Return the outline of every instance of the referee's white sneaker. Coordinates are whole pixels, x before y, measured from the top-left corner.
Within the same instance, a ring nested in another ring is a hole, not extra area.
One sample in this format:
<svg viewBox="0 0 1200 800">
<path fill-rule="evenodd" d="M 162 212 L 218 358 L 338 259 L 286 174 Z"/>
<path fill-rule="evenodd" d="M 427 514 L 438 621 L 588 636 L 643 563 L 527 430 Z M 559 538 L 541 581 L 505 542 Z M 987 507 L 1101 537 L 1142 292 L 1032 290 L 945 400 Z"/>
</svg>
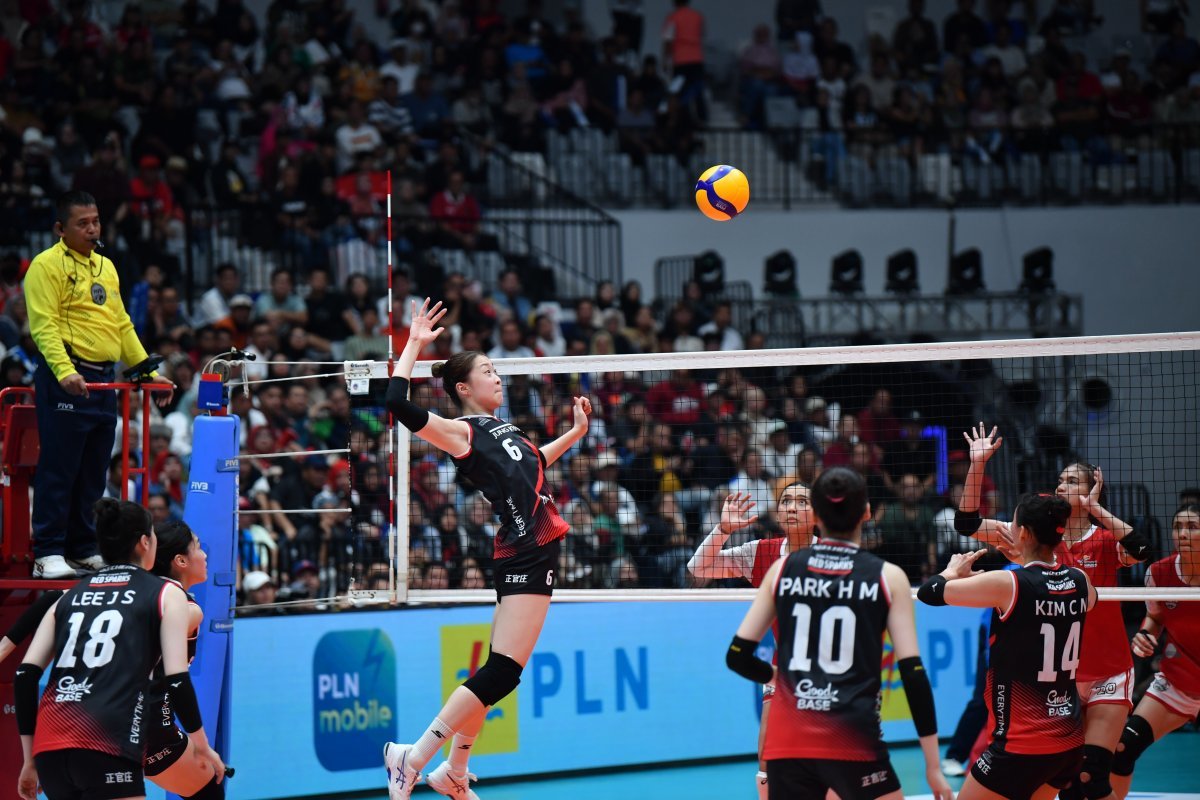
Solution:
<svg viewBox="0 0 1200 800">
<path fill-rule="evenodd" d="M 460 776 L 451 772 L 449 761 L 445 761 L 431 773 L 426 776 L 426 783 L 438 793 L 456 800 L 479 800 L 478 795 L 469 787 L 470 781 L 477 781 L 477 776 L 469 772 L 465 773 Z"/>
<path fill-rule="evenodd" d="M 414 745 L 388 742 L 384 748 L 384 757 L 388 775 L 388 790 L 390 800 L 409 800 L 415 785 L 419 782 L 421 777 L 418 771 L 408 765 Z"/>
<path fill-rule="evenodd" d="M 105 567 L 106 563 L 99 554 L 80 559 L 67 559 L 68 564 L 81 573 L 90 573 L 97 572 Z"/>
<path fill-rule="evenodd" d="M 78 573 L 61 555 L 50 555 L 35 559 L 32 577 L 39 579 L 72 579 L 80 577 Z"/>
</svg>

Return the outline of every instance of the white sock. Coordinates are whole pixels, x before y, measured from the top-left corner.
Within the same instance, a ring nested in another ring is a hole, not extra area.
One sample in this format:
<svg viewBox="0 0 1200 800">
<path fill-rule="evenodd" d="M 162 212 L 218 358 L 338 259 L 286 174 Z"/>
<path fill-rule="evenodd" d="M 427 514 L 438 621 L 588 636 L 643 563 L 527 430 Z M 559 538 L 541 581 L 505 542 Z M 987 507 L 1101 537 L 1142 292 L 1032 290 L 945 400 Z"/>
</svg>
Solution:
<svg viewBox="0 0 1200 800">
<path fill-rule="evenodd" d="M 768 800 L 768 777 L 766 771 L 759 771 L 756 775 L 756 783 L 759 800 Z"/>
<path fill-rule="evenodd" d="M 411 752 L 410 766 L 420 772 L 453 735 L 453 731 L 439 718 L 435 717 L 428 729 L 415 743 Z"/>
<path fill-rule="evenodd" d="M 448 761 L 451 771 L 457 775 L 461 775 L 467 771 L 467 766 L 473 744 L 476 737 L 465 735 L 461 733 L 455 733 L 453 739 Z"/>
</svg>

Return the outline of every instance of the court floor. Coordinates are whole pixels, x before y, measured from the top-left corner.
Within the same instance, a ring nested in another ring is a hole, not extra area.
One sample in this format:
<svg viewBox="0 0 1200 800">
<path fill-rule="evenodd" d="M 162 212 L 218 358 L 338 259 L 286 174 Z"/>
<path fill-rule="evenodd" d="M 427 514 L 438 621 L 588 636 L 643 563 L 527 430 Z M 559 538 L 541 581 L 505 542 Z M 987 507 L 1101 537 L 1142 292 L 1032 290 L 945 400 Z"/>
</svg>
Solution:
<svg viewBox="0 0 1200 800">
<path fill-rule="evenodd" d="M 596 800 L 658 798 L 697 800 L 756 800 L 754 777 L 756 768 L 752 760 L 672 768 L 639 770 L 523 781 L 487 781 L 473 785 L 482 800 Z M 1200 800 L 1200 769 L 1196 759 L 1200 752 L 1200 733 L 1180 731 L 1169 736 L 1149 749 L 1139 761 L 1131 800 Z M 914 800 L 928 794 L 920 751 L 915 747 L 892 748 L 893 763 L 900 774 L 902 785 Z M 422 785 L 414 793 L 414 797 L 436 797 L 434 793 Z M 387 800 L 386 792 L 370 796 L 370 800 Z M 962 779 L 953 779 L 950 784 L 957 789 Z"/>
</svg>

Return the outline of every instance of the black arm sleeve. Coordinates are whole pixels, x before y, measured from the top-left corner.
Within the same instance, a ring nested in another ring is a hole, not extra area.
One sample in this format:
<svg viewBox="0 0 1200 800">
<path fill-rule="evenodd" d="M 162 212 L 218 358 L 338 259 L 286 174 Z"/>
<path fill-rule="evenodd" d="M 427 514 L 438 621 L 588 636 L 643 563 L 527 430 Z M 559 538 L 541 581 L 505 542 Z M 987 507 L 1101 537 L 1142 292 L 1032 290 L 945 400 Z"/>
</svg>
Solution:
<svg viewBox="0 0 1200 800">
<path fill-rule="evenodd" d="M 13 681 L 17 727 L 19 735 L 34 735 L 37 721 L 38 691 L 39 683 L 44 669 L 31 663 L 22 663 L 16 669 Z"/>
<path fill-rule="evenodd" d="M 910 657 L 899 661 L 898 665 L 904 689 L 918 736 L 937 735 L 937 724 L 934 698 L 928 676 L 919 657 Z"/>
<path fill-rule="evenodd" d="M 957 532 L 962 535 L 970 536 L 979 530 L 982 524 L 982 518 L 978 510 L 971 512 L 955 511 L 954 520 L 954 527 Z"/>
<path fill-rule="evenodd" d="M 50 607 L 62 596 L 63 592 L 59 590 L 49 590 L 42 593 L 22 614 L 12 626 L 5 636 L 16 645 L 20 644 L 35 632 Z"/>
<path fill-rule="evenodd" d="M 919 588 L 917 594 L 917 599 L 928 605 L 935 606 L 943 606 L 947 605 L 945 598 L 945 587 L 948 582 L 946 578 L 941 575 L 936 575 L 925 581 Z"/>
<path fill-rule="evenodd" d="M 395 418 L 409 430 L 414 433 L 424 428 L 428 421 L 430 415 L 428 411 L 408 399 L 410 384 L 409 378 L 392 377 L 389 381 L 385 402 L 388 410 Z"/>
<path fill-rule="evenodd" d="M 1131 557 L 1141 561 L 1146 561 L 1150 559 L 1152 555 L 1151 543 L 1148 537 L 1137 529 L 1133 529 L 1118 541 L 1120 545 Z"/>
<path fill-rule="evenodd" d="M 769 682 L 774 676 L 774 671 L 771 665 L 755 656 L 757 643 L 735 635 L 727 652 L 726 659 L 727 666 L 733 671 L 739 675 L 755 682 L 764 684 Z"/>
<path fill-rule="evenodd" d="M 171 706 L 185 732 L 192 733 L 200 729 L 203 725 L 198 703 L 190 676 L 187 672 L 165 676 L 162 680 L 169 696 Z"/>
</svg>

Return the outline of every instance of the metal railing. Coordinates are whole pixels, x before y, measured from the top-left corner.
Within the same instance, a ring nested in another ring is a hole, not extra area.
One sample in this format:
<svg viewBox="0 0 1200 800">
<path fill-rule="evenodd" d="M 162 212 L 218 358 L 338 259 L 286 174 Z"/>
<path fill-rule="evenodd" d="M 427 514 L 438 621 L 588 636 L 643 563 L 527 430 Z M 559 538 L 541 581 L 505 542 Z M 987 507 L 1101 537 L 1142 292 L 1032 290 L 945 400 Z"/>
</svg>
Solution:
<svg viewBox="0 0 1200 800">
<path fill-rule="evenodd" d="M 725 163 L 739 167 L 750 179 L 752 205 L 835 204 L 890 207 L 1022 204 L 1032 205 L 1129 202 L 1194 202 L 1200 200 L 1200 126 L 1153 124 L 1125 132 L 1043 130 L 1019 132 L 964 128 L 951 130 L 939 137 L 917 135 L 898 139 L 883 125 L 869 132 L 821 131 L 801 116 L 795 124 L 782 124 L 760 131 L 725 128 L 697 130 L 691 145 L 668 150 L 660 142 L 650 147 L 628 131 L 549 134 L 547 152 L 548 169 L 567 187 L 612 207 L 685 207 L 692 202 L 696 178 L 710 165 Z"/>
</svg>

